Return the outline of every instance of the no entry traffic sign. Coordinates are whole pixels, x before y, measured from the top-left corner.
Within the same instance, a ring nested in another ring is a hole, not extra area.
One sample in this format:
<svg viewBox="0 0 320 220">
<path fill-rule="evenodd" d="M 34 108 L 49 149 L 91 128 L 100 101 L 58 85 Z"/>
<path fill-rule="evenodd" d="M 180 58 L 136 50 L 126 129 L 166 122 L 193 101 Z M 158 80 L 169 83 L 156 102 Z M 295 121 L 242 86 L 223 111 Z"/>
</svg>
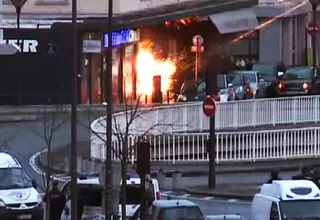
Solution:
<svg viewBox="0 0 320 220">
<path fill-rule="evenodd" d="M 215 115 L 216 111 L 216 103 L 213 97 L 209 96 L 208 96 L 204 99 L 203 104 L 203 110 L 204 114 L 208 117 L 213 117 Z"/>
<path fill-rule="evenodd" d="M 320 30 L 320 27 L 318 23 L 314 22 L 309 22 L 307 26 L 307 30 L 308 34 L 311 34 L 309 35 L 314 36 L 318 34 Z"/>
</svg>

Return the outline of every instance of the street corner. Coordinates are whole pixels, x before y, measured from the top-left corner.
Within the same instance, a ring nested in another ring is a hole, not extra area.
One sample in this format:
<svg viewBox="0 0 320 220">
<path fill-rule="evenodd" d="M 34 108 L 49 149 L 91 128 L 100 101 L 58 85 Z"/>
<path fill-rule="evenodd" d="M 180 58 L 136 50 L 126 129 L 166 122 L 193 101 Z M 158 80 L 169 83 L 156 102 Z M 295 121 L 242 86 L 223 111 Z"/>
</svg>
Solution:
<svg viewBox="0 0 320 220">
<path fill-rule="evenodd" d="M 222 199 L 235 200 L 251 201 L 255 193 L 259 192 L 260 188 L 260 185 L 244 184 L 233 184 L 229 185 L 226 184 L 222 185 L 218 185 L 213 189 L 209 189 L 207 185 L 201 185 L 189 187 L 185 190 L 186 193 L 191 195 L 193 197 L 198 197 L 200 196 L 204 198 L 210 198 L 210 197 Z"/>
<path fill-rule="evenodd" d="M 12 113 L 7 115 L 5 114 L 0 116 L 0 123 L 14 123 L 29 122 L 38 121 L 40 119 L 38 115 L 36 114 L 16 114 Z"/>
</svg>

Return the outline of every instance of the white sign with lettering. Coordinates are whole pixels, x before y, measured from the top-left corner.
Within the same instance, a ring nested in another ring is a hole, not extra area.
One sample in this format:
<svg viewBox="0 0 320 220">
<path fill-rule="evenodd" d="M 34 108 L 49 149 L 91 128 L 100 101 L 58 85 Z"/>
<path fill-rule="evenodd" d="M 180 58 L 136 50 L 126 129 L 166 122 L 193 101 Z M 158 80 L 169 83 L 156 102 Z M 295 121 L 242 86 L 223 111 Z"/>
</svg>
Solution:
<svg viewBox="0 0 320 220">
<path fill-rule="evenodd" d="M 12 44 L 20 48 L 20 52 L 29 53 L 36 53 L 38 52 L 37 48 L 38 44 L 39 44 L 37 40 L 27 39 L 23 39 L 19 40 L 21 44 L 22 41 L 22 45 L 23 46 L 19 47 L 18 42 L 18 40 L 16 39 L 4 39 L 0 41 L 0 43 L 5 44 Z"/>
</svg>

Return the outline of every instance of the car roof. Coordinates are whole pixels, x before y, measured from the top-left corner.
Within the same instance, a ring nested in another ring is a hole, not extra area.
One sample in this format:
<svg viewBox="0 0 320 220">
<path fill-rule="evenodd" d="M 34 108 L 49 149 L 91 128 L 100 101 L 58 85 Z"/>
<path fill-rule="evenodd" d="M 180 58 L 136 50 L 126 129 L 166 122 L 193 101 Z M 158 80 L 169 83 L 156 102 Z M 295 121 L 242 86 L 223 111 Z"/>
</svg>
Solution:
<svg viewBox="0 0 320 220">
<path fill-rule="evenodd" d="M 236 70 L 234 71 L 229 72 L 232 73 L 237 73 L 240 74 L 238 73 L 243 74 L 257 74 L 258 72 L 259 71 L 247 70 Z"/>
<path fill-rule="evenodd" d="M 4 152 L 0 152 L 0 168 L 21 168 L 21 165 L 20 164 L 15 157 L 8 153 Z"/>
<path fill-rule="evenodd" d="M 155 206 L 161 208 L 167 208 L 181 206 L 188 206 L 192 207 L 194 206 L 198 207 L 199 206 L 195 203 L 189 200 L 157 200 L 153 202 L 153 206 Z"/>
<path fill-rule="evenodd" d="M 309 69 L 313 69 L 311 67 L 307 66 L 291 66 L 287 68 L 287 70 L 294 69 L 298 70 Z"/>
</svg>

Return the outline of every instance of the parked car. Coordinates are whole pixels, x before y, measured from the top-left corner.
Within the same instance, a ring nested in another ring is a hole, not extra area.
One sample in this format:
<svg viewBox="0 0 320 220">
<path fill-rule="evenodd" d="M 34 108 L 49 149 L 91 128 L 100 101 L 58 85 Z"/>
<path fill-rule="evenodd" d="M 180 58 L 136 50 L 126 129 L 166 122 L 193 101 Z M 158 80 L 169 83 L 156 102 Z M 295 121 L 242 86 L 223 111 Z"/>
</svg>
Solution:
<svg viewBox="0 0 320 220">
<path fill-rule="evenodd" d="M 153 202 L 152 206 L 148 211 L 148 219 L 151 220 L 168 220 L 166 219 L 175 220 L 188 219 L 205 220 L 206 218 L 204 214 L 202 212 L 198 205 L 191 201 L 187 200 L 159 200 Z M 136 220 L 140 219 L 140 207 L 139 207 L 130 220 Z"/>
<path fill-rule="evenodd" d="M 239 99 L 250 99 L 254 98 L 255 95 L 258 87 L 258 72 L 254 71 L 238 70 L 237 71 L 233 71 L 227 74 L 226 75 L 228 83 L 232 84 L 235 90 L 236 98 Z"/>
<path fill-rule="evenodd" d="M 265 82 L 269 83 L 273 80 L 276 79 L 278 79 L 279 76 L 283 75 L 286 70 L 286 67 L 284 63 L 282 62 L 277 62 L 273 63 L 254 63 L 249 70 L 256 71 L 260 73 Z"/>
<path fill-rule="evenodd" d="M 289 67 L 284 74 L 284 75 L 279 78 L 278 86 L 279 94 L 282 96 L 286 96 L 307 95 L 312 93 L 312 91 L 313 71 L 311 67 L 305 66 L 295 66 L 293 67 Z"/>
<path fill-rule="evenodd" d="M 177 100 L 179 102 L 196 101 L 203 100 L 206 96 L 206 84 L 205 80 L 202 79 L 197 81 L 195 80 L 188 80 L 183 83 L 180 90 L 180 93 Z M 217 77 L 217 85 L 219 90 L 227 88 L 227 80 L 225 75 L 221 74 L 220 73 Z M 216 99 L 220 100 L 219 99 L 219 97 L 217 93 Z"/>
</svg>

